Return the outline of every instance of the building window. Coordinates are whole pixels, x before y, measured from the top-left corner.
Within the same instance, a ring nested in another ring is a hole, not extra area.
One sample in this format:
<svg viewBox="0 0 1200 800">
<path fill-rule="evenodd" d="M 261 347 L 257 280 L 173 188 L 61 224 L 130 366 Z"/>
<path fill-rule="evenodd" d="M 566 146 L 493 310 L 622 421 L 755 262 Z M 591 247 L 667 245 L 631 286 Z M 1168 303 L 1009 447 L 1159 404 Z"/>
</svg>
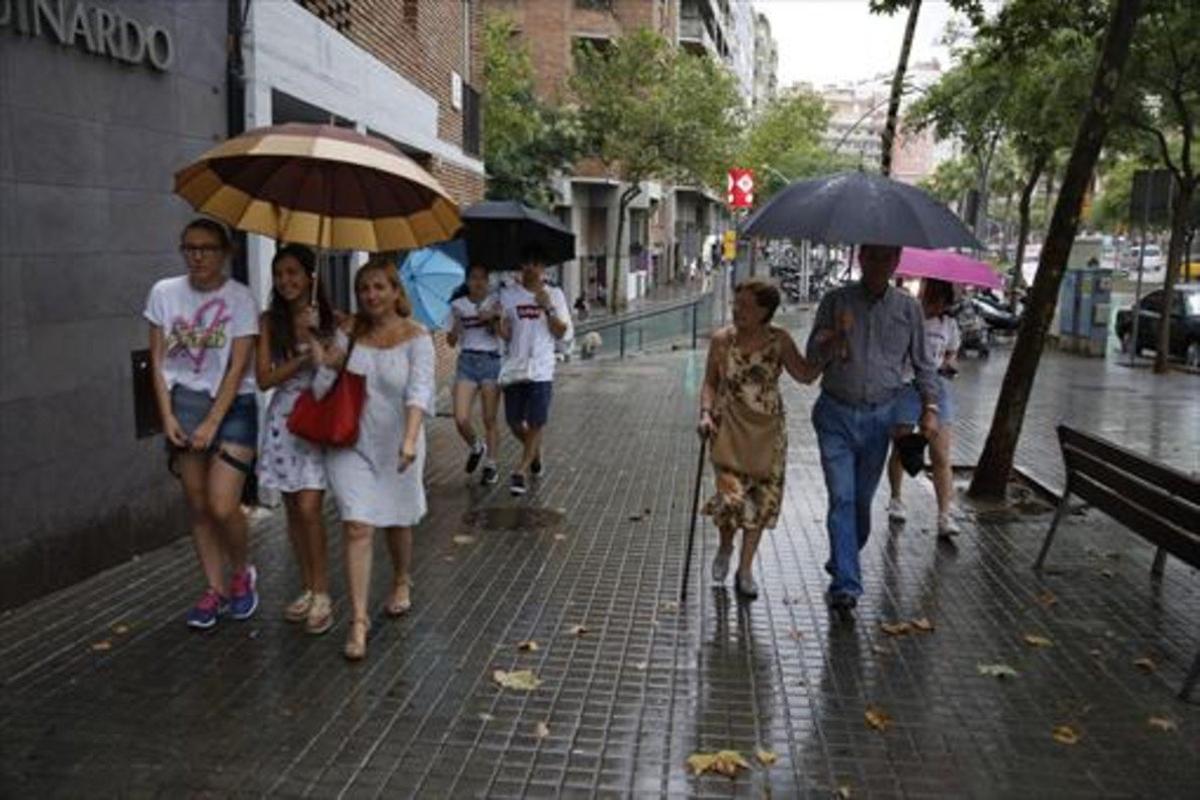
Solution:
<svg viewBox="0 0 1200 800">
<path fill-rule="evenodd" d="M 462 147 L 465 153 L 472 156 L 479 156 L 481 152 L 481 97 L 479 92 L 468 84 L 463 83 L 463 103 L 462 114 L 463 124 Z"/>
<path fill-rule="evenodd" d="M 614 0 L 575 0 L 574 4 L 576 8 L 588 10 L 612 12 L 614 7 Z"/>
<path fill-rule="evenodd" d="M 402 0 L 402 15 L 405 26 L 414 31 L 417 29 L 418 21 L 418 0 Z"/>
<path fill-rule="evenodd" d="M 582 52 L 589 51 L 593 51 L 603 55 L 609 53 L 612 47 L 611 41 L 607 37 L 586 35 L 578 35 L 573 38 L 573 55 L 577 59 Z"/>
</svg>

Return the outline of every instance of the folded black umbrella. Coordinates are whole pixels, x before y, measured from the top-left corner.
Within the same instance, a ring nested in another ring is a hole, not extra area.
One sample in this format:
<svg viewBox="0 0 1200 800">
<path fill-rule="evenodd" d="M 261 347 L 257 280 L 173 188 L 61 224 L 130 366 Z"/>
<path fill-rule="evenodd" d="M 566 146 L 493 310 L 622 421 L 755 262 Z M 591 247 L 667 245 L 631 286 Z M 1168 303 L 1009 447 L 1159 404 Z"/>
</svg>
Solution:
<svg viewBox="0 0 1200 800">
<path fill-rule="evenodd" d="M 924 452 L 928 442 L 925 437 L 919 433 L 909 433 L 896 440 L 896 447 L 900 455 L 901 463 L 904 469 L 910 476 L 915 477 L 923 470 L 925 463 Z"/>
<path fill-rule="evenodd" d="M 852 171 L 816 179 L 793 182 L 742 223 L 741 230 L 744 235 L 773 239 L 787 238 L 834 244 L 878 244 L 931 249 L 956 247 L 979 248 L 979 243 L 954 213 L 921 189 L 876 174 Z"/>
<path fill-rule="evenodd" d="M 545 252 L 548 264 L 558 264 L 575 258 L 575 237 L 573 232 L 550 214 L 515 201 L 485 201 L 469 207 L 461 215 L 465 227 L 464 236 L 467 242 L 469 259 L 472 265 L 481 264 L 492 270 L 514 270 L 520 268 L 522 253 L 528 245 L 536 245 Z"/>
</svg>

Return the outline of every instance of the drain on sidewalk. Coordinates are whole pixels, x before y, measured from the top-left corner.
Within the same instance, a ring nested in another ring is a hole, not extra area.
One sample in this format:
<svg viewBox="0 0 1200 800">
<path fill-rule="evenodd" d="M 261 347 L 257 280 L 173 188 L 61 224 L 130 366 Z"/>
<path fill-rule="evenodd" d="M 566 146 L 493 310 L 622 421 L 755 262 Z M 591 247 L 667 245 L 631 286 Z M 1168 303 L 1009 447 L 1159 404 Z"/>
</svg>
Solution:
<svg viewBox="0 0 1200 800">
<path fill-rule="evenodd" d="M 475 510 L 464 514 L 463 521 L 467 526 L 484 530 L 497 530 L 512 531 L 516 530 L 539 531 L 560 527 L 565 519 L 565 513 L 561 510 L 555 509 L 520 507 L 490 507 Z"/>
</svg>

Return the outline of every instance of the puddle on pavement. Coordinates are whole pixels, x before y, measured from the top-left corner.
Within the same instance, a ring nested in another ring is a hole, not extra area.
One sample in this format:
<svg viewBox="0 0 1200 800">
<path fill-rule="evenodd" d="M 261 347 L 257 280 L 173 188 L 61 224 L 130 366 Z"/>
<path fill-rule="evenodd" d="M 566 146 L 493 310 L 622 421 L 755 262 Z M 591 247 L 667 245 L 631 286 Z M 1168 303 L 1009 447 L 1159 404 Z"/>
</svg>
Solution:
<svg viewBox="0 0 1200 800">
<path fill-rule="evenodd" d="M 517 530 L 532 531 L 540 531 L 560 527 L 565 520 L 564 510 L 556 509 L 517 507 L 492 507 L 479 509 L 464 514 L 463 519 L 464 524 L 471 528 L 487 530 L 513 531 Z"/>
</svg>

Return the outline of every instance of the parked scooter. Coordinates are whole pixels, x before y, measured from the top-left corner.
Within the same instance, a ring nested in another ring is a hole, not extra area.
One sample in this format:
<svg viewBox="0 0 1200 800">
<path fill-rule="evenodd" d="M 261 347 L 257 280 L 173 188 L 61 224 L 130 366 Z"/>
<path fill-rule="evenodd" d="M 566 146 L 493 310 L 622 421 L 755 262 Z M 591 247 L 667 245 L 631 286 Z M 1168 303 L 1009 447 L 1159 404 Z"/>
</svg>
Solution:
<svg viewBox="0 0 1200 800">
<path fill-rule="evenodd" d="M 1015 333 L 1019 327 L 1023 308 L 1018 304 L 1014 307 L 988 290 L 972 295 L 970 302 L 974 307 L 989 329 L 993 331 L 1008 334 Z"/>
<path fill-rule="evenodd" d="M 987 358 L 990 354 L 992 332 L 980 314 L 973 301 L 968 299 L 959 303 L 954 312 L 960 331 L 961 340 L 959 353 L 964 354 L 968 351 L 973 351 L 983 358 Z"/>
</svg>

